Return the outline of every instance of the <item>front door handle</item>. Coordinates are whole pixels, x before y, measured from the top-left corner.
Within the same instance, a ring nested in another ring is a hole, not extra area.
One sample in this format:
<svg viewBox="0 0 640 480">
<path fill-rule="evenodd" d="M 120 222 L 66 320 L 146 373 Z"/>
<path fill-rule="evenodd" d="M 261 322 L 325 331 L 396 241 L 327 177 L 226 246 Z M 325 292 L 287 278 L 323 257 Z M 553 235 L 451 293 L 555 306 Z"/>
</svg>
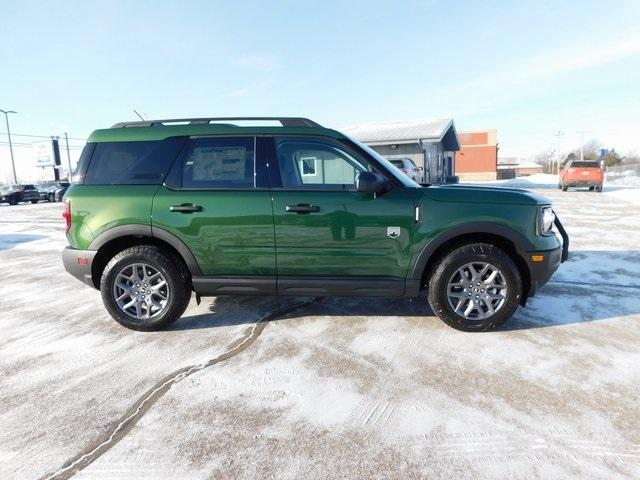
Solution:
<svg viewBox="0 0 640 480">
<path fill-rule="evenodd" d="M 187 213 L 201 212 L 203 210 L 202 206 L 189 203 L 177 205 L 172 205 L 168 208 L 172 212 Z"/>
<path fill-rule="evenodd" d="M 288 213 L 306 214 L 311 213 L 316 213 L 320 211 L 320 208 L 321 207 L 307 204 L 300 204 L 296 205 L 287 205 L 284 210 Z"/>
</svg>

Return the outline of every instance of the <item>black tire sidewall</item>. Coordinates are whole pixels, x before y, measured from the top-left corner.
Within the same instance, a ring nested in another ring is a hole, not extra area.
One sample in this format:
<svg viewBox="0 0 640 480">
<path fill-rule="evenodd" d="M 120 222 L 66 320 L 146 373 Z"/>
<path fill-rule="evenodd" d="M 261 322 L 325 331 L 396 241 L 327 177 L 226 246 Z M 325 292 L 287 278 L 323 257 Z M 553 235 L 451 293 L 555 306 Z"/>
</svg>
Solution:
<svg viewBox="0 0 640 480">
<path fill-rule="evenodd" d="M 452 251 L 444 257 L 434 272 L 429 283 L 428 296 L 430 305 L 435 314 L 451 327 L 464 331 L 483 331 L 490 330 L 509 320 L 519 305 L 522 295 L 522 280 L 518 268 L 512 259 L 502 250 L 492 245 L 486 244 L 471 244 L 459 247 Z M 503 274 L 508 286 L 507 300 L 500 310 L 493 316 L 485 320 L 476 321 L 468 320 L 457 314 L 449 304 L 447 290 L 449 280 L 456 270 L 462 266 L 472 262 L 485 262 L 496 266 Z"/>
<path fill-rule="evenodd" d="M 104 269 L 100 284 L 101 294 L 105 307 L 111 316 L 120 324 L 130 329 L 141 331 L 151 331 L 158 330 L 178 319 L 187 307 L 191 294 L 191 285 L 182 263 L 171 255 L 153 246 L 141 246 L 127 249 L 114 256 Z M 169 305 L 162 314 L 154 318 L 142 321 L 132 318 L 120 310 L 113 296 L 113 285 L 118 272 L 131 263 L 146 263 L 161 272 L 167 281 L 169 288 Z"/>
</svg>

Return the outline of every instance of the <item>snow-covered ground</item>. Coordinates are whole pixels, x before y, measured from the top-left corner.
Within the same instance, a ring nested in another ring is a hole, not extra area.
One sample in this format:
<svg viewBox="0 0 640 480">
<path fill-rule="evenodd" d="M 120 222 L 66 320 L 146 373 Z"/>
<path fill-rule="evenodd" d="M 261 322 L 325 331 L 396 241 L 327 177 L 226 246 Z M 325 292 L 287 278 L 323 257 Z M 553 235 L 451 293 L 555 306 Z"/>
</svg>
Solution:
<svg viewBox="0 0 640 480">
<path fill-rule="evenodd" d="M 640 369 L 640 205 L 608 192 L 559 191 L 556 184 L 529 177 L 541 193 L 551 198 L 571 237 L 571 257 L 530 303 L 499 331 L 473 335 L 452 330 L 433 316 L 423 301 L 371 299 L 323 299 L 219 298 L 191 304 L 183 319 L 166 332 L 138 333 L 119 327 L 104 311 L 98 294 L 63 272 L 59 254 L 65 243 L 59 203 L 0 208 L 0 325 L 0 479 L 46 478 L 57 472 L 57 478 L 109 479 L 170 478 L 427 478 L 431 479 L 640 478 Z M 266 323 L 255 323 L 269 314 L 298 306 Z"/>
<path fill-rule="evenodd" d="M 514 188 L 533 189 L 538 190 L 557 189 L 559 184 L 558 175 L 546 174 L 534 174 L 534 175 L 506 180 L 497 180 L 488 182 L 484 181 L 478 182 L 464 182 L 476 185 L 498 186 Z M 626 178 L 622 181 L 616 180 L 604 183 L 603 194 L 610 197 L 640 204 L 640 181 L 637 176 L 632 178 Z"/>
</svg>

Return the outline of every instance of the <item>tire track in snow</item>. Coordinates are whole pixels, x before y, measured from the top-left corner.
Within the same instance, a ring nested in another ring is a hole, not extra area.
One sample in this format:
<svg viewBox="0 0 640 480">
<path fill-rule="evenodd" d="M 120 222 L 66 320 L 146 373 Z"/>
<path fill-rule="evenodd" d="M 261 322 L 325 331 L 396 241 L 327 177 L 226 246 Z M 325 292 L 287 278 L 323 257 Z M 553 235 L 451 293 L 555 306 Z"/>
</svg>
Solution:
<svg viewBox="0 0 640 480">
<path fill-rule="evenodd" d="M 227 351 L 206 362 L 181 368 L 164 377 L 142 395 L 125 413 L 122 417 L 113 423 L 113 427 L 80 453 L 63 464 L 61 468 L 54 472 L 43 476 L 40 480 L 63 480 L 71 477 L 89 465 L 123 439 L 126 435 L 153 405 L 175 384 L 196 373 L 216 364 L 223 362 L 245 350 L 258 338 L 266 326 L 268 322 L 286 314 L 318 302 L 321 298 L 314 299 L 297 303 L 281 308 L 269 313 L 257 321 L 246 335 L 234 342 Z"/>
</svg>

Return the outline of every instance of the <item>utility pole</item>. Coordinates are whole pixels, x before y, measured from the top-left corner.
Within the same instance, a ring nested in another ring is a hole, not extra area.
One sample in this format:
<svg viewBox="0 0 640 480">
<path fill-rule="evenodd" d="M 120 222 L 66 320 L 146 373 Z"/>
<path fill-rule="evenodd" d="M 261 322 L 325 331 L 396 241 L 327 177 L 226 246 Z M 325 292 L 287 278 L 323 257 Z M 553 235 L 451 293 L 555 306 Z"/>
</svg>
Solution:
<svg viewBox="0 0 640 480">
<path fill-rule="evenodd" d="M 54 179 L 56 182 L 60 180 L 60 174 L 59 172 L 61 163 L 60 158 L 59 142 L 58 141 L 59 137 L 55 136 L 52 136 L 52 147 L 54 158 Z"/>
<path fill-rule="evenodd" d="M 72 183 L 72 174 L 70 158 L 70 153 L 69 148 L 68 137 L 67 132 L 64 133 L 66 146 L 68 165 L 68 179 L 69 183 Z"/>
<path fill-rule="evenodd" d="M 0 112 L 5 115 L 5 119 L 8 138 L 10 153 L 11 160 L 12 164 L 13 178 L 15 184 L 17 184 L 17 178 L 14 158 L 12 146 L 11 137 L 8 118 L 8 114 L 17 114 L 17 111 L 8 110 L 4 110 L 0 109 Z"/>
<path fill-rule="evenodd" d="M 561 139 L 564 135 L 564 132 L 560 131 L 558 131 L 553 135 L 556 137 L 557 149 L 557 159 L 556 174 L 559 174 L 560 169 L 561 157 Z"/>
<path fill-rule="evenodd" d="M 583 161 L 584 159 L 584 148 L 583 150 L 584 144 L 584 131 L 583 132 L 582 130 L 577 132 L 580 134 L 580 160 Z"/>
</svg>

